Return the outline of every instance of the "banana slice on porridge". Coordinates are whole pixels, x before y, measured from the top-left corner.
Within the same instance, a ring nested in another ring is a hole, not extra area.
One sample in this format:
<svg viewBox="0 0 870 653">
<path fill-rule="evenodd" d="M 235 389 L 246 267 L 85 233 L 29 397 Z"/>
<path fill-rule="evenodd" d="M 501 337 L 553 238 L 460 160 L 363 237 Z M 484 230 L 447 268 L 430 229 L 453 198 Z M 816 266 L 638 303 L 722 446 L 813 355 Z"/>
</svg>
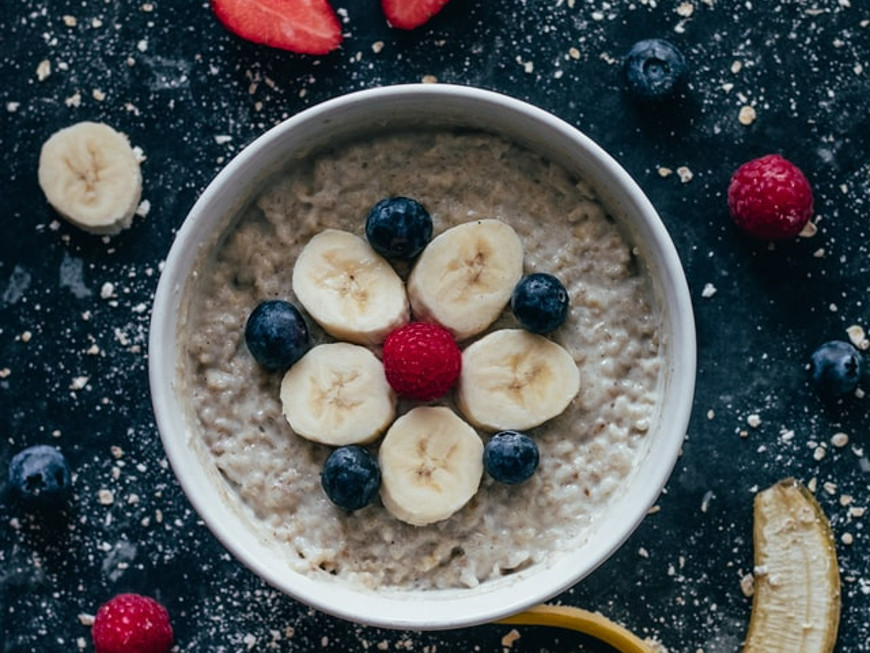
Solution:
<svg viewBox="0 0 870 653">
<path fill-rule="evenodd" d="M 500 220 L 485 219 L 457 225 L 443 232 L 429 243 L 420 255 L 409 276 L 407 287 L 413 313 L 419 320 L 435 322 L 447 328 L 459 342 L 483 331 L 495 321 L 507 304 L 513 290 L 523 273 L 523 244 L 513 228 Z"/>
<path fill-rule="evenodd" d="M 578 393 L 580 386 L 579 370 L 572 356 L 563 347 L 544 337 L 519 329 L 503 329 L 491 333 L 471 344 L 463 351 L 461 370 L 457 388 L 457 401 L 462 414 L 475 426 L 492 431 L 507 429 L 525 430 L 537 426 L 562 413 Z"/>
<path fill-rule="evenodd" d="M 391 331 L 407 322 L 409 318 L 409 306 L 404 284 L 387 260 L 381 256 L 364 240 L 349 232 L 333 229 L 327 229 L 314 236 L 306 245 L 295 262 L 292 278 L 293 291 L 312 318 L 326 331 L 337 339 L 364 345 L 376 345 L 381 343 Z"/>
<path fill-rule="evenodd" d="M 382 476 L 381 497 L 385 507 L 395 517 L 410 524 L 421 526 L 446 519 L 463 507 L 477 492 L 483 473 L 483 443 L 478 434 L 449 408 L 441 406 L 419 406 L 397 419 L 388 431 L 380 446 L 379 461 Z"/>
<path fill-rule="evenodd" d="M 282 380 L 280 394 L 283 413 L 295 433 L 309 440 L 333 446 L 369 443 L 376 439 L 393 420 L 396 410 L 396 396 L 386 379 L 382 365 L 375 355 L 365 347 L 348 343 L 320 344 L 309 351 L 288 370 Z"/>
</svg>

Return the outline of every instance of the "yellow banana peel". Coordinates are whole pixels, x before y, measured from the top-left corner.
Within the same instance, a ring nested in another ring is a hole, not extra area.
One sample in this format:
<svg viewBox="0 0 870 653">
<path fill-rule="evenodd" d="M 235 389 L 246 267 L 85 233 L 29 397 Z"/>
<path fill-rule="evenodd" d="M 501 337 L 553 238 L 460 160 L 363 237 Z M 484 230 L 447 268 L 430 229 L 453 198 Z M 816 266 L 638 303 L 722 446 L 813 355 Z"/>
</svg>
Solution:
<svg viewBox="0 0 870 653">
<path fill-rule="evenodd" d="M 511 625 L 549 626 L 572 630 L 591 636 L 609 645 L 623 653 L 657 653 L 654 648 L 623 627 L 617 624 L 598 613 L 594 613 L 576 607 L 542 604 L 503 619 L 496 623 Z"/>
</svg>

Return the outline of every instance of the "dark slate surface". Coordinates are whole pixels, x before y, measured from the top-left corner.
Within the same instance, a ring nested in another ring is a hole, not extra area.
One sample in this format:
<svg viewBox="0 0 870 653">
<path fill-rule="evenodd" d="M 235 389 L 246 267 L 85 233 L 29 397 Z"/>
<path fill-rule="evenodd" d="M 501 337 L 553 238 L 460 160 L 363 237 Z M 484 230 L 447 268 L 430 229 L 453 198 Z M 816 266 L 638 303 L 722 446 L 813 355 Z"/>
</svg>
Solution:
<svg viewBox="0 0 870 653">
<path fill-rule="evenodd" d="M 443 633 L 392 633 L 349 624 L 316 613 L 270 589 L 227 555 L 191 510 L 163 456 L 148 399 L 146 346 L 150 306 L 164 256 L 193 201 L 225 162 L 264 130 L 307 107 L 348 91 L 427 78 L 494 89 L 533 102 L 583 129 L 627 167 L 657 206 L 681 253 L 695 304 L 699 341 L 699 371 L 694 413 L 683 452 L 658 508 L 614 557 L 560 600 L 602 612 L 680 653 L 739 651 L 751 608 L 738 583 L 752 567 L 751 508 L 753 493 L 787 474 L 818 483 L 817 497 L 834 524 L 844 584 L 839 652 L 870 651 L 870 559 L 864 518 L 850 515 L 845 496 L 863 508 L 868 502 L 868 398 L 823 407 L 808 386 L 805 367 L 811 349 L 826 339 L 845 338 L 847 326 L 868 324 L 866 247 L 870 190 L 870 8 L 864 0 L 774 0 L 770 2 L 560 0 L 500 3 L 453 0 L 437 18 L 411 34 L 389 29 L 375 2 L 340 4 L 346 37 L 342 50 L 322 58 L 304 57 L 243 43 L 219 27 L 205 2 L 92 0 L 17 0 L 4 3 L 0 20 L 0 184 L 0 470 L 25 445 L 48 442 L 63 448 L 75 470 L 76 495 L 67 522 L 44 523 L 0 502 L 0 650 L 16 653 L 91 650 L 88 628 L 80 620 L 117 591 L 153 594 L 170 608 L 180 651 L 543 651 L 606 650 L 576 636 L 523 629 L 515 643 L 501 640 L 511 629 L 496 625 Z M 58 220 L 45 202 L 35 179 L 39 147 L 52 131 L 82 119 L 104 120 L 125 132 L 145 151 L 144 193 L 151 210 L 123 235 L 108 240 L 89 236 Z M 780 152 L 804 169 L 816 191 L 818 235 L 771 249 L 741 240 L 730 225 L 723 197 L 729 177 L 740 162 L 770 152 Z M 653 115 L 630 104 L 622 91 L 617 60 L 636 39 L 669 37 L 692 62 L 689 102 Z M 741 106 L 754 106 L 758 119 L 746 126 L 737 120 Z M 836 432 L 849 434 L 846 448 L 829 444 Z M 49 61 L 51 74 L 40 80 L 36 70 Z M 683 166 L 693 174 L 689 182 L 675 172 Z"/>
</svg>

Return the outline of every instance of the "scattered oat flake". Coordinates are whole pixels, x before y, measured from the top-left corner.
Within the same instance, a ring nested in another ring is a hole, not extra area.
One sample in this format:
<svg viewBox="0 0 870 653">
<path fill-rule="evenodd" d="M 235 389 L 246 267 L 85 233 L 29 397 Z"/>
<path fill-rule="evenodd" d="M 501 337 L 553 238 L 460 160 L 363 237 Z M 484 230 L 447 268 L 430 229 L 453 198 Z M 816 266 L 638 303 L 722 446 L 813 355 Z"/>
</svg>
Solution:
<svg viewBox="0 0 870 653">
<path fill-rule="evenodd" d="M 82 98 L 81 93 L 77 91 L 71 96 L 70 96 L 64 100 L 65 105 L 69 107 L 80 107 Z"/>
<path fill-rule="evenodd" d="M 711 283 L 706 283 L 703 289 L 701 294 L 703 298 L 711 298 L 716 294 L 717 290 L 715 286 Z"/>
<path fill-rule="evenodd" d="M 37 79 L 41 82 L 43 81 L 51 75 L 51 64 L 49 60 L 42 60 L 38 65 L 36 71 Z"/>
<path fill-rule="evenodd" d="M 421 79 L 422 83 L 437 83 L 437 77 L 433 75 L 424 75 Z"/>
<path fill-rule="evenodd" d="M 866 337 L 864 329 L 859 325 L 852 325 L 847 328 L 846 331 L 853 345 L 858 346 Z"/>
<path fill-rule="evenodd" d="M 694 12 L 694 5 L 690 2 L 683 2 L 678 5 L 676 9 L 676 13 L 680 16 L 686 18 L 690 17 Z"/>
<path fill-rule="evenodd" d="M 740 588 L 745 597 L 752 597 L 754 593 L 754 577 L 752 573 L 746 573 L 740 580 Z"/>
<path fill-rule="evenodd" d="M 641 546 L 638 550 L 638 555 L 643 558 L 647 559 L 651 556 L 650 555 L 647 549 Z"/>
<path fill-rule="evenodd" d="M 752 414 L 747 417 L 747 423 L 750 427 L 755 428 L 761 425 L 762 421 L 758 414 Z"/>
<path fill-rule="evenodd" d="M 755 110 L 752 106 L 748 105 L 744 105 L 740 110 L 738 116 L 738 121 L 743 125 L 747 126 L 756 121 L 757 115 Z"/>
<path fill-rule="evenodd" d="M 679 166 L 676 171 L 682 183 L 688 183 L 693 179 L 694 175 L 692 171 L 686 166 Z"/>
<path fill-rule="evenodd" d="M 232 136 L 228 135 L 216 135 L 214 138 L 215 142 L 220 145 L 225 144 L 232 141 Z"/>
<path fill-rule="evenodd" d="M 89 378 L 88 376 L 80 376 L 74 378 L 71 383 L 69 387 L 70 390 L 80 390 L 86 387 L 88 382 Z"/>
<path fill-rule="evenodd" d="M 102 102 L 106 97 L 106 93 L 100 89 L 96 88 L 92 92 L 92 97 L 97 101 Z"/>
<path fill-rule="evenodd" d="M 135 214 L 141 217 L 146 217 L 150 211 L 151 207 L 150 200 L 145 199 L 140 202 L 137 208 Z"/>
<path fill-rule="evenodd" d="M 377 41 L 372 44 L 372 51 L 377 54 L 381 52 L 384 48 L 386 44 L 382 41 Z"/>
<path fill-rule="evenodd" d="M 814 460 L 819 461 L 824 458 L 826 454 L 826 450 L 822 447 L 818 447 L 813 451 L 813 456 Z"/>
<path fill-rule="evenodd" d="M 511 648 L 516 641 L 520 639 L 521 635 L 516 629 L 512 629 L 502 638 L 501 643 L 503 647 L 507 648 Z"/>
<path fill-rule="evenodd" d="M 738 73 L 742 70 L 743 64 L 741 61 L 737 60 L 732 63 L 732 64 L 730 69 L 733 74 L 737 74 Z"/>
<path fill-rule="evenodd" d="M 664 178 L 669 177 L 672 173 L 673 175 L 673 170 L 667 167 L 659 167 L 657 171 L 660 177 Z"/>
<path fill-rule="evenodd" d="M 94 615 L 89 614 L 85 613 L 78 614 L 78 619 L 81 624 L 86 627 L 92 626 L 94 622 Z"/>
<path fill-rule="evenodd" d="M 107 489 L 100 489 L 98 492 L 98 500 L 100 504 L 106 506 L 114 504 L 114 495 L 112 491 Z"/>
<path fill-rule="evenodd" d="M 854 540 L 853 536 L 849 533 L 843 533 L 841 537 L 841 541 L 846 545 L 850 545 L 852 544 Z"/>
<path fill-rule="evenodd" d="M 846 446 L 849 441 L 849 436 L 845 433 L 839 432 L 834 434 L 831 438 L 831 444 L 836 447 L 841 448 Z"/>
<path fill-rule="evenodd" d="M 75 16 L 69 15 L 63 15 L 62 19 L 65 25 L 69 27 L 73 27 L 77 25 L 77 20 Z"/>
<path fill-rule="evenodd" d="M 804 238 L 809 238 L 814 236 L 818 233 L 818 228 L 815 222 L 809 220 L 798 235 L 798 236 Z"/>
</svg>

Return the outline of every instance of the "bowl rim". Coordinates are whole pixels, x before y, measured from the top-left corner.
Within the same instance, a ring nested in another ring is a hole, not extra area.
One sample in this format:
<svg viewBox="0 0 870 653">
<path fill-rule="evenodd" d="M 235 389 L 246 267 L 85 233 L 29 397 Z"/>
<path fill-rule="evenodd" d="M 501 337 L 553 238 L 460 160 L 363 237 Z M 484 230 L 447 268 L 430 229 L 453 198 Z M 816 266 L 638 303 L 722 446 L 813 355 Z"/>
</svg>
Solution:
<svg viewBox="0 0 870 653">
<path fill-rule="evenodd" d="M 269 585 L 322 612 L 360 624 L 393 629 L 433 630 L 464 627 L 498 620 L 558 595 L 580 581 L 616 552 L 636 529 L 665 486 L 678 457 L 691 414 L 696 372 L 696 339 L 691 298 L 677 250 L 653 205 L 627 171 L 577 127 L 534 105 L 499 92 L 461 85 L 414 83 L 358 90 L 311 106 L 276 125 L 247 145 L 219 172 L 200 195 L 177 232 L 163 266 L 153 302 L 149 336 L 149 382 L 156 423 L 168 459 L 182 490 L 203 522 L 230 553 Z M 637 214 L 647 254 L 655 260 L 669 340 L 665 374 L 668 386 L 660 420 L 666 415 L 668 428 L 662 430 L 656 448 L 657 465 L 646 465 L 643 494 L 635 483 L 616 503 L 632 506 L 589 561 L 565 552 L 552 564 L 532 567 L 533 573 L 519 572 L 508 580 L 489 582 L 476 591 L 376 592 L 319 580 L 292 570 L 287 564 L 278 570 L 265 555 L 269 545 L 259 536 L 239 526 L 241 515 L 221 495 L 226 492 L 212 483 L 213 471 L 206 470 L 191 440 L 176 392 L 178 305 L 198 251 L 211 231 L 242 191 L 251 197 L 262 158 L 275 160 L 274 147 L 306 127 L 321 128 L 356 110 L 358 116 L 379 108 L 401 111 L 410 106 L 424 106 L 463 111 L 474 108 L 540 129 L 564 140 L 557 146 L 584 158 L 601 178 L 591 183 L 598 191 L 603 177 L 620 192 L 604 203 L 619 202 L 621 211 Z"/>
</svg>

